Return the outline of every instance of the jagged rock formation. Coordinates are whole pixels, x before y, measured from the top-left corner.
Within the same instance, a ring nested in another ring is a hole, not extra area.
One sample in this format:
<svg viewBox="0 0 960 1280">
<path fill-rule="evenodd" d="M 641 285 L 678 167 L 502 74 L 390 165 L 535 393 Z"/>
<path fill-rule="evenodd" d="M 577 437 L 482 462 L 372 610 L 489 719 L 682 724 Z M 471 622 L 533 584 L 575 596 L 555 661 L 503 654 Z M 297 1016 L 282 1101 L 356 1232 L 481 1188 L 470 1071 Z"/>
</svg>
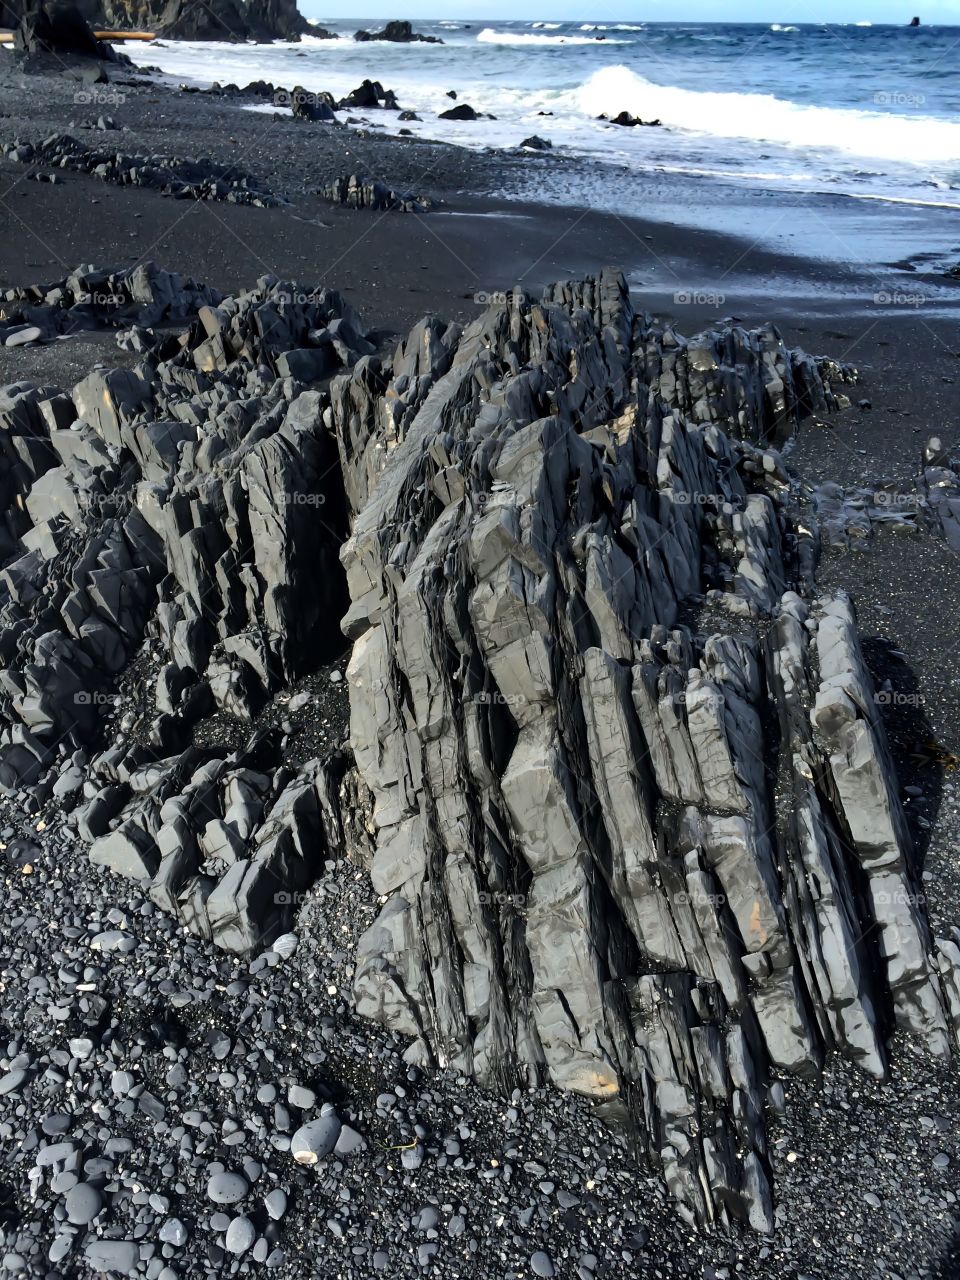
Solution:
<svg viewBox="0 0 960 1280">
<path fill-rule="evenodd" d="M 398 193 L 380 181 L 361 174 L 338 177 L 318 192 L 321 197 L 331 202 L 354 208 L 381 211 L 427 212 L 431 207 L 431 201 L 427 197 Z"/>
<path fill-rule="evenodd" d="M 256 179 L 232 166 L 221 165 L 207 158 L 197 160 L 158 155 L 126 154 L 112 150 L 99 150 L 66 134 L 58 134 L 46 139 L 37 146 L 19 141 L 3 144 L 0 150 L 7 158 L 22 163 L 38 164 L 89 174 L 109 183 L 146 187 L 182 199 L 210 200 L 261 207 L 275 206 L 283 203 L 278 197 L 259 188 Z"/>
<path fill-rule="evenodd" d="M 46 2 L 27 8 L 15 29 L 14 50 L 20 55 L 64 55 L 102 61 L 117 61 L 117 56 L 111 46 L 97 39 L 84 14 L 79 7 L 64 0 L 46 0 Z"/>
<path fill-rule="evenodd" d="M 168 39 L 243 41 L 269 42 L 273 40 L 296 41 L 311 27 L 297 9 L 296 0 L 103 0 L 103 21 L 112 30 L 152 30 Z"/>
<path fill-rule="evenodd" d="M 101 865 L 148 882 L 152 899 L 190 928 L 244 954 L 290 927 L 299 890 L 322 874 L 325 858 L 349 856 L 367 867 L 384 909 L 359 946 L 353 986 L 357 1010 L 412 1038 L 411 1060 L 449 1064 L 500 1089 L 543 1076 L 632 1120 L 689 1221 L 773 1224 L 763 1105 L 770 1070 L 812 1074 L 832 1049 L 879 1076 L 894 1024 L 946 1055 L 960 1026 L 960 935 L 930 939 L 912 851 L 849 600 L 815 593 L 816 532 L 798 521 L 799 491 L 779 452 L 804 414 L 836 409 L 852 371 L 785 349 L 776 332 L 728 327 L 688 341 L 634 314 L 620 275 L 556 286 L 538 303 L 514 292 L 463 330 L 426 318 L 383 360 L 339 296 L 264 279 L 249 294 L 207 302 L 192 284 L 180 308 L 196 316 L 181 334 L 134 328 L 122 341 L 145 356 L 135 368 L 92 373 L 71 392 L 17 385 L 0 397 L 0 436 L 6 460 L 0 540 L 0 782 L 36 806 L 59 801 Z M 264 718 L 271 705 L 341 651 L 340 620 L 349 639 L 350 748 L 294 760 Z M 164 277 L 148 272 L 156 305 Z"/>
<path fill-rule="evenodd" d="M 354 992 L 360 1011 L 416 1038 L 422 1054 L 500 1086 L 544 1069 L 558 1086 L 621 1102 L 639 1121 L 683 1210 L 699 1222 L 742 1216 L 765 1230 L 772 1225 L 760 1083 L 768 1067 L 809 1073 L 835 1048 L 879 1075 L 893 1018 L 944 1055 L 955 1033 L 939 969 L 950 949 L 934 950 L 919 905 L 917 874 L 848 600 L 802 596 L 811 551 L 791 518 L 792 495 L 777 451 L 800 413 L 832 404 L 844 371 L 785 351 L 772 330 L 751 336 L 735 329 L 688 344 L 633 317 L 620 279 L 609 277 L 555 290 L 544 304 L 495 307 L 455 342 L 426 329 L 386 390 L 362 394 L 368 375 L 359 369 L 333 404 L 351 402 L 348 483 L 362 503 L 343 556 L 350 588 L 352 748 L 374 801 L 373 885 L 388 900 L 359 952 Z M 388 406 L 398 443 L 373 425 Z"/>
<path fill-rule="evenodd" d="M 136 267 L 113 271 L 97 271 L 92 268 L 80 269 L 63 280 L 51 284 L 13 288 L 0 292 L 0 345 L 24 345 L 86 330 L 130 325 L 147 326 L 189 318 L 203 305 L 215 306 L 222 298 L 216 290 L 164 270 L 149 262 Z"/>
</svg>

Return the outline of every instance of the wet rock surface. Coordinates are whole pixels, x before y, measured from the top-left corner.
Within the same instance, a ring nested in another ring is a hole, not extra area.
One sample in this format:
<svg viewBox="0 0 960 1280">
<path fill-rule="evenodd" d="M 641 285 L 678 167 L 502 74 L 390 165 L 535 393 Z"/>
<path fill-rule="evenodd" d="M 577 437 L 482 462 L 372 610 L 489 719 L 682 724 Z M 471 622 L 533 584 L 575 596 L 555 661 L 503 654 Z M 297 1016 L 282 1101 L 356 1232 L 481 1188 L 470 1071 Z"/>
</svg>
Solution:
<svg viewBox="0 0 960 1280">
<path fill-rule="evenodd" d="M 5 504 L 1 773 L 19 947 L 39 960 L 4 977 L 11 1011 L 41 974 L 40 1013 L 10 1030 L 0 1096 L 30 1101 L 2 1134 L 39 1168 L 31 1182 L 56 1219 L 18 1199 L 7 1250 L 122 1273 L 216 1273 L 228 1256 L 283 1272 L 288 1248 L 324 1243 L 353 1275 L 388 1272 L 412 1251 L 419 1265 L 490 1274 L 629 1274 L 642 1257 L 674 1257 L 671 1217 L 623 1208 L 628 1183 L 695 1224 L 777 1229 L 776 1184 L 794 1162 L 780 1144 L 792 1101 L 815 1098 L 819 1068 L 838 1056 L 865 1072 L 864 1096 L 882 1099 L 893 1027 L 947 1070 L 960 1008 L 957 935 L 931 936 L 919 871 L 849 600 L 815 589 L 816 546 L 783 453 L 802 416 L 840 407 L 854 371 L 786 349 L 775 331 L 727 328 L 688 341 L 636 314 L 614 272 L 494 306 L 466 329 L 426 319 L 388 356 L 337 294 L 267 279 L 235 298 L 183 290 L 180 330 L 139 325 L 123 337 L 143 358 L 131 368 L 95 371 L 74 389 L 7 387 L 0 408 L 10 474 Z M 58 1071 L 87 1085 L 76 1123 L 46 1103 Z M 37 893 L 66 941 L 36 938 Z M 631 1134 L 650 1174 L 628 1167 L 624 1134 Z M 159 1024 L 128 1026 L 131 1001 Z M 58 1003 L 44 951 L 55 947 Z M 292 1199 L 296 1236 L 282 1240 Z M 383 1124 L 405 1115 L 391 1144 Z"/>
</svg>

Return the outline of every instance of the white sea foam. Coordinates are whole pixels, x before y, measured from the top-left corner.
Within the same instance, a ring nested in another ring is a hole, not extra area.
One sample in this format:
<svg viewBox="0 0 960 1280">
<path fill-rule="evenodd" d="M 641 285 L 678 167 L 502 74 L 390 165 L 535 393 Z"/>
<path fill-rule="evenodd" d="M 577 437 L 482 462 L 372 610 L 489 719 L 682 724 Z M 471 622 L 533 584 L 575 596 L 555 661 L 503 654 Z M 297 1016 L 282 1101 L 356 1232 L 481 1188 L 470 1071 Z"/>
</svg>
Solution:
<svg viewBox="0 0 960 1280">
<path fill-rule="evenodd" d="M 477 35 L 477 42 L 485 44 L 522 46 L 529 45 L 604 45 L 625 44 L 630 42 L 622 40 L 601 39 L 597 37 L 569 35 L 548 35 L 497 31 L 492 28 L 485 28 Z"/>
<path fill-rule="evenodd" d="M 779 143 L 794 148 L 828 148 L 863 157 L 926 164 L 960 161 L 960 123 L 917 114 L 909 116 L 883 112 L 809 106 L 786 101 L 766 94 L 699 91 L 656 85 L 622 65 L 600 69 L 570 95 L 578 108 L 587 115 L 615 115 L 625 110 L 644 119 L 660 118 L 664 125 L 719 137 Z"/>
</svg>

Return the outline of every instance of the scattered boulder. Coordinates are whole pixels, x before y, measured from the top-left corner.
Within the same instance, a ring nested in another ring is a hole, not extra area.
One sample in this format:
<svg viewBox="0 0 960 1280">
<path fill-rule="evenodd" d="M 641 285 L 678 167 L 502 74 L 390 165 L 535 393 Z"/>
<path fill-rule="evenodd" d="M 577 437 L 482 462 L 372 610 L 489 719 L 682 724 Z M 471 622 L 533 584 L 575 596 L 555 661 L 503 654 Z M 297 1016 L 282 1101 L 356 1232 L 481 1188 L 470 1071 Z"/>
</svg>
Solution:
<svg viewBox="0 0 960 1280">
<path fill-rule="evenodd" d="M 474 121 L 482 118 L 482 114 L 473 109 L 469 104 L 463 103 L 439 113 L 439 119 L 458 121 Z"/>
<path fill-rule="evenodd" d="M 78 8 L 67 0 L 46 0 L 26 13 L 14 34 L 14 50 L 22 54 L 44 54 L 69 55 L 101 61 L 116 61 L 112 47 L 98 40 Z"/>
<path fill-rule="evenodd" d="M 523 140 L 520 145 L 521 149 L 527 149 L 540 151 L 544 151 L 552 149 L 552 142 L 537 135 L 533 135 Z"/>
</svg>

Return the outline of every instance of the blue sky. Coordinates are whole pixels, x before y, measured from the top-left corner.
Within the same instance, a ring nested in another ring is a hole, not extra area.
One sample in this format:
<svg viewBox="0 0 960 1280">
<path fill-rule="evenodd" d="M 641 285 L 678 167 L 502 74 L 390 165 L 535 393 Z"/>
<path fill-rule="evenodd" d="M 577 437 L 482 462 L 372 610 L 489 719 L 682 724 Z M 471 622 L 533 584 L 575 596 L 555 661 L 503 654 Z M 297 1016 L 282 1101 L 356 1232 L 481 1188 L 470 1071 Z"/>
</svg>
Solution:
<svg viewBox="0 0 960 1280">
<path fill-rule="evenodd" d="M 524 0 L 521 5 L 512 0 L 441 0 L 361 0 L 364 18 L 408 18 L 412 20 L 437 18 L 494 19 L 516 18 L 594 21 L 740 21 L 773 22 L 870 21 L 877 23 L 906 24 L 914 13 L 926 24 L 960 24 L 960 0 L 761 0 L 663 0 L 630 4 L 627 0 Z M 313 18 L 357 20 L 357 7 L 346 3 L 331 4 L 330 0 L 300 0 L 301 11 Z"/>
</svg>

